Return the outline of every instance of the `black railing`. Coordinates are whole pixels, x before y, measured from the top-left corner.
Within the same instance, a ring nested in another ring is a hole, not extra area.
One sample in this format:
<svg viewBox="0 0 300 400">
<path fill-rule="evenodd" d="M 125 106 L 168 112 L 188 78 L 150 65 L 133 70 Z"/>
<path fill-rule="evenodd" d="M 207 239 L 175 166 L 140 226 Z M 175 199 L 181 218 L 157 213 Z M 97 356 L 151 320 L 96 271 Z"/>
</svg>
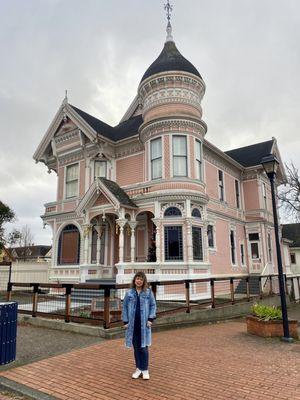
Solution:
<svg viewBox="0 0 300 400">
<path fill-rule="evenodd" d="M 41 316 L 63 319 L 67 322 L 87 322 L 98 325 L 102 324 L 105 329 L 122 324 L 121 317 L 122 300 L 130 284 L 73 284 L 35 283 L 21 283 L 9 282 L 7 288 L 7 301 L 15 300 L 19 303 L 18 308 L 19 313 L 29 314 L 34 317 Z M 249 301 L 253 298 L 261 298 L 279 294 L 278 275 L 274 274 L 270 275 L 255 276 L 245 274 L 234 276 L 214 276 L 207 278 L 149 282 L 157 302 L 157 316 L 160 317 L 164 315 L 184 311 L 188 313 L 197 308 L 216 308 L 228 304 L 233 304 L 240 302 Z M 300 276 L 285 276 L 285 283 L 286 293 L 290 295 L 300 292 L 299 280 Z"/>
</svg>

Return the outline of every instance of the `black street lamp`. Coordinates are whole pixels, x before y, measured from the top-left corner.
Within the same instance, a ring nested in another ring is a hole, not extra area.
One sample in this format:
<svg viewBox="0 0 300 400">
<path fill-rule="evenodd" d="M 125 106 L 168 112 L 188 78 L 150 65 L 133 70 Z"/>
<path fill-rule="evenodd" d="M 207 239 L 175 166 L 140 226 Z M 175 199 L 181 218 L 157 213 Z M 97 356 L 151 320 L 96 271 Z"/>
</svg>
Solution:
<svg viewBox="0 0 300 400">
<path fill-rule="evenodd" d="M 273 213 L 274 221 L 274 225 L 276 244 L 276 248 L 278 268 L 279 287 L 280 291 L 283 326 L 284 335 L 282 340 L 288 342 L 292 342 L 293 340 L 290 336 L 289 331 L 288 318 L 286 302 L 285 291 L 284 278 L 283 274 L 282 261 L 281 251 L 279 237 L 279 231 L 277 209 L 275 191 L 275 180 L 279 162 L 274 155 L 270 154 L 262 158 L 261 163 L 270 181 L 271 186 L 272 202 Z"/>
</svg>

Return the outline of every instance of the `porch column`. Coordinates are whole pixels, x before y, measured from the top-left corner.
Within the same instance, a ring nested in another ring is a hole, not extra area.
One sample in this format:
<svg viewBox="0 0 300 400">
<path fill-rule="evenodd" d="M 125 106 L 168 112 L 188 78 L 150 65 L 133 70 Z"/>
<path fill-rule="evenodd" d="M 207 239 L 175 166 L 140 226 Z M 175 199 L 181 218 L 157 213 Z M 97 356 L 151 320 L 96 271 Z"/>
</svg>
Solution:
<svg viewBox="0 0 300 400">
<path fill-rule="evenodd" d="M 192 229 L 192 221 L 189 219 L 187 219 L 186 226 L 186 230 L 187 238 L 186 236 L 187 250 L 187 259 L 188 263 L 193 262 L 193 248 Z"/>
<path fill-rule="evenodd" d="M 156 248 L 156 261 L 157 263 L 161 263 L 161 233 L 162 225 L 161 220 L 153 218 L 152 220 L 156 227 L 156 236 L 155 240 Z"/>
<path fill-rule="evenodd" d="M 90 224 L 85 224 L 83 225 L 84 231 L 84 264 L 87 265 L 89 260 L 89 240 L 90 232 L 92 228 L 92 225 Z"/>
<path fill-rule="evenodd" d="M 124 263 L 124 227 L 127 222 L 127 220 L 125 219 L 117 219 L 116 222 L 119 227 L 119 263 Z"/>
<path fill-rule="evenodd" d="M 135 230 L 137 223 L 136 221 L 131 221 L 130 220 L 129 225 L 131 229 L 131 263 L 134 263 L 135 261 L 135 255 L 136 241 Z"/>
<path fill-rule="evenodd" d="M 96 256 L 96 264 L 99 265 L 100 265 L 101 255 L 101 239 L 103 232 L 103 227 L 102 225 L 98 225 L 94 227 L 97 232 L 97 239 Z"/>
</svg>

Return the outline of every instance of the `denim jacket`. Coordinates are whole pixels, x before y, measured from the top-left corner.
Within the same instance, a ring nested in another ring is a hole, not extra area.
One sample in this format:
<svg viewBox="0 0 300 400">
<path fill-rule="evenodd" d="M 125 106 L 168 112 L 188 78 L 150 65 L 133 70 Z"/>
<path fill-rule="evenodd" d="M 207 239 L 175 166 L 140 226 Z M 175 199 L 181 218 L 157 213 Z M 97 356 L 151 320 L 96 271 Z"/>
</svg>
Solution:
<svg viewBox="0 0 300 400">
<path fill-rule="evenodd" d="M 141 324 L 141 347 L 151 346 L 151 328 L 147 327 L 147 323 L 148 319 L 154 319 L 156 316 L 156 302 L 153 294 L 150 288 L 140 293 L 140 302 Z M 132 345 L 134 326 L 135 311 L 137 302 L 137 293 L 135 289 L 130 289 L 126 294 L 123 301 L 122 316 L 122 321 L 129 324 L 126 330 L 125 339 L 125 347 L 131 347 Z"/>
</svg>

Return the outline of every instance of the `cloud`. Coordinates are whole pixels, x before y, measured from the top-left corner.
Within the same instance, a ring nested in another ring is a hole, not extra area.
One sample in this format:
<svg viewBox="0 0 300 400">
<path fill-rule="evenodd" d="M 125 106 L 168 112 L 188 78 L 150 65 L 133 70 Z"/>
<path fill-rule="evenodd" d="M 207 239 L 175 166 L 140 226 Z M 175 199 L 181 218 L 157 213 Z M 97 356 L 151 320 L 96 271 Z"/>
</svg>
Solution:
<svg viewBox="0 0 300 400">
<path fill-rule="evenodd" d="M 55 114 L 64 96 L 64 90 L 68 89 L 70 102 L 112 125 L 117 124 L 136 94 L 138 85 L 144 72 L 159 54 L 164 44 L 166 20 L 163 9 L 163 1 L 133 0 L 120 1 L 88 0 L 31 0 L 0 2 L 0 45 L 2 52 L 0 67 L 0 117 L 1 123 L 0 198 L 16 210 L 19 224 L 29 223 L 34 231 L 36 243 L 50 242 L 51 233 L 41 229 L 42 224 L 39 215 L 43 213 L 43 204 L 56 199 L 56 176 L 47 174 L 46 166 L 34 164 L 32 156 Z M 206 2 L 202 0 L 175 0 L 172 21 L 174 38 L 179 49 L 199 70 L 208 88 L 203 101 L 204 120 L 208 125 L 207 139 L 225 150 L 277 137 L 283 160 L 293 160 L 299 167 L 299 113 L 297 109 L 299 102 L 300 68 L 300 5 L 298 0 L 283 1 L 259 0 L 227 0 Z"/>
</svg>

